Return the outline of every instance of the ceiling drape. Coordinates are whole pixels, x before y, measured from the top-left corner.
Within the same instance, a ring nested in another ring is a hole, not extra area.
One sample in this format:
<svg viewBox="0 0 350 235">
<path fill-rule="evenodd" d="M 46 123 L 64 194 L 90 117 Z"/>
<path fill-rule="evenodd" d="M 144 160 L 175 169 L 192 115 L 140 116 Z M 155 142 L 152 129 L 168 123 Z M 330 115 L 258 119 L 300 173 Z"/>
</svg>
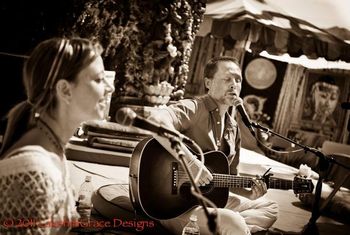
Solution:
<svg viewBox="0 0 350 235">
<path fill-rule="evenodd" d="M 280 55 L 287 53 L 293 57 L 298 57 L 304 55 L 311 59 L 322 57 L 329 61 L 335 61 L 340 60 L 350 62 L 350 44 L 341 38 L 305 20 L 296 18 L 285 13 L 278 12 L 278 10 L 271 5 L 269 5 L 270 1 L 244 0 L 225 0 L 221 1 L 208 2 L 203 23 L 197 36 L 204 36 L 208 34 L 218 38 L 224 38 L 228 36 L 235 40 L 247 40 L 251 43 L 250 48 L 253 54 L 257 54 L 265 50 L 269 53 L 275 55 Z"/>
</svg>

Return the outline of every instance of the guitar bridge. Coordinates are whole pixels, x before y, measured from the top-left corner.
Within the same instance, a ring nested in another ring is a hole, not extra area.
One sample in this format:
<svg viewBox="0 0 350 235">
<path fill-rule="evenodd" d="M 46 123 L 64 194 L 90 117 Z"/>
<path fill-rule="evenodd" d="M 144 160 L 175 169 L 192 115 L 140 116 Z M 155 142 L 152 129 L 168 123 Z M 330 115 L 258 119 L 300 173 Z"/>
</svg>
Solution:
<svg viewBox="0 0 350 235">
<path fill-rule="evenodd" d="M 173 195 L 176 194 L 177 194 L 178 184 L 178 163 L 174 162 L 173 161 L 171 167 L 172 167 L 171 171 L 172 169 L 172 187 L 171 191 Z"/>
</svg>

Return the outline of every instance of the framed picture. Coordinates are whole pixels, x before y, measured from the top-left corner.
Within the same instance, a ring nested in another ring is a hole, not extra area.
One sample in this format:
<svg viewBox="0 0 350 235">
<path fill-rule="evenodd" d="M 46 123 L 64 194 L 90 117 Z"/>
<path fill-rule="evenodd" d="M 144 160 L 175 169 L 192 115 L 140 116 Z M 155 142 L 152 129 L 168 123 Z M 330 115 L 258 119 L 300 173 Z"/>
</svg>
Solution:
<svg viewBox="0 0 350 235">
<path fill-rule="evenodd" d="M 349 95 L 349 88 L 350 84 L 349 79 L 349 75 L 328 72 L 317 70 L 309 70 L 307 78 L 303 89 L 301 103 L 298 107 L 298 120 L 295 119 L 294 126 L 302 132 L 305 137 L 309 132 L 309 137 L 304 140 L 303 143 L 310 143 L 310 138 L 318 138 L 321 140 L 325 140 L 340 141 L 340 137 L 342 134 L 345 121 L 346 113 L 341 107 L 341 103 L 347 100 Z"/>
</svg>

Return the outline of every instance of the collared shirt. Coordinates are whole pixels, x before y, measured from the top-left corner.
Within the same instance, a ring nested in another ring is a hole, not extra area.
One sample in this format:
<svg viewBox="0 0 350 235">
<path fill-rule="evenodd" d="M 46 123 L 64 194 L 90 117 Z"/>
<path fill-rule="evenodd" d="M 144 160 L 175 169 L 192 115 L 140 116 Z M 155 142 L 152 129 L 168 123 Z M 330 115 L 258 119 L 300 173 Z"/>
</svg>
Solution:
<svg viewBox="0 0 350 235">
<path fill-rule="evenodd" d="M 172 122 L 175 128 L 182 133 L 192 139 L 202 148 L 203 152 L 214 150 L 220 150 L 227 156 L 230 167 L 230 174 L 237 174 L 237 166 L 239 162 L 239 153 L 241 141 L 238 125 L 235 119 L 230 116 L 227 111 L 225 115 L 223 133 L 221 133 L 222 129 L 222 120 L 219 114 L 219 109 L 217 103 L 208 95 L 207 95 L 193 99 L 184 99 L 175 104 L 170 105 L 164 109 L 163 114 L 167 113 L 171 116 Z"/>
</svg>

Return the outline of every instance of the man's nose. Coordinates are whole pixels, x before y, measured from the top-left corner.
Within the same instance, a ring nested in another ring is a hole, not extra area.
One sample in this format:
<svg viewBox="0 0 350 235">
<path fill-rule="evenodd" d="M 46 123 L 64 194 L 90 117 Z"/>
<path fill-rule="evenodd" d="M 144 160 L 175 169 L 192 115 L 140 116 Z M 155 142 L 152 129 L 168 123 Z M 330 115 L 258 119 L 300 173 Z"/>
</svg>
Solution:
<svg viewBox="0 0 350 235">
<path fill-rule="evenodd" d="M 230 89 L 236 89 L 237 87 L 237 83 L 233 81 L 230 85 L 230 87 L 229 85 Z"/>
</svg>

